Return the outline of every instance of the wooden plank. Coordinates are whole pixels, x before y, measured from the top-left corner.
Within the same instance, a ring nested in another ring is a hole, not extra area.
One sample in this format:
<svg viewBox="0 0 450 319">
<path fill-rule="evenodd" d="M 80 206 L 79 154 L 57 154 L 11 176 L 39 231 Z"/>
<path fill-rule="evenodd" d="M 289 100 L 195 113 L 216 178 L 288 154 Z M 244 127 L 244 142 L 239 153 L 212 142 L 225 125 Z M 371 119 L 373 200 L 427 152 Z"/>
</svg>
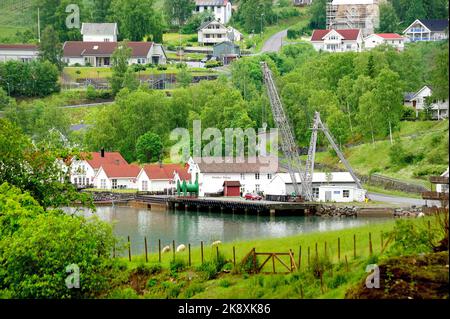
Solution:
<svg viewBox="0 0 450 319">
<path fill-rule="evenodd" d="M 434 184 L 449 184 L 449 177 L 439 176 L 430 176 L 429 179 L 430 182 Z"/>
<path fill-rule="evenodd" d="M 264 266 L 270 259 L 272 256 L 271 254 L 270 256 L 268 256 L 258 269 L 258 272 L 260 272 Z"/>
<path fill-rule="evenodd" d="M 274 255 L 276 259 L 290 271 L 290 268 L 276 255 Z"/>
</svg>

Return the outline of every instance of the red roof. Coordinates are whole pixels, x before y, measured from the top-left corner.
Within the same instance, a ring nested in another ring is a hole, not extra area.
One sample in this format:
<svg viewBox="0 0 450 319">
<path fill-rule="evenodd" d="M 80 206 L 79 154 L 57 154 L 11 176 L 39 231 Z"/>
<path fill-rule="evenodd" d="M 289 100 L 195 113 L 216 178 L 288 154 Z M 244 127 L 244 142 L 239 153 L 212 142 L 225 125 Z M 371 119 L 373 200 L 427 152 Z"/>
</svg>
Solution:
<svg viewBox="0 0 450 319">
<path fill-rule="evenodd" d="M 242 184 L 238 181 L 224 181 L 223 186 L 226 187 L 240 187 L 241 185 Z"/>
<path fill-rule="evenodd" d="M 149 179 L 154 180 L 173 180 L 173 174 L 175 170 L 179 175 L 182 180 L 190 180 L 190 175 L 187 170 L 187 169 L 184 165 L 176 164 L 150 164 L 144 166 L 144 170 L 146 173 Z"/>
<path fill-rule="evenodd" d="M 0 44 L 0 49 L 3 50 L 29 50 L 33 51 L 38 50 L 38 46 L 33 44 Z"/>
<path fill-rule="evenodd" d="M 119 152 L 106 152 L 104 153 L 104 157 L 101 157 L 101 153 L 99 152 L 89 152 L 91 153 L 86 153 L 82 154 L 83 159 L 85 159 L 93 169 L 98 169 L 103 165 L 124 165 L 124 164 L 128 165 L 128 163 L 122 156 Z"/>
<path fill-rule="evenodd" d="M 385 39 L 403 39 L 403 37 L 398 34 L 394 33 L 381 33 L 377 34 L 374 34 Z"/>
<path fill-rule="evenodd" d="M 357 39 L 359 34 L 360 34 L 360 29 L 345 29 L 341 30 L 333 30 L 335 31 L 341 35 L 345 40 L 355 40 Z M 312 35 L 311 41 L 323 41 L 323 39 L 328 33 L 332 31 L 331 29 L 328 29 L 324 30 L 314 30 L 313 34 Z"/>
<path fill-rule="evenodd" d="M 63 44 L 64 57 L 70 57 L 93 56 L 111 56 L 117 47 L 119 42 L 92 42 L 72 41 L 68 41 Z M 128 42 L 128 47 L 132 49 L 132 57 L 136 58 L 139 57 L 147 57 L 153 45 L 153 42 Z"/>
<path fill-rule="evenodd" d="M 109 179 L 110 178 L 136 178 L 138 175 L 140 171 L 140 167 L 136 165 L 124 164 L 117 165 L 113 164 L 105 164 L 101 166 L 105 172 Z"/>
</svg>

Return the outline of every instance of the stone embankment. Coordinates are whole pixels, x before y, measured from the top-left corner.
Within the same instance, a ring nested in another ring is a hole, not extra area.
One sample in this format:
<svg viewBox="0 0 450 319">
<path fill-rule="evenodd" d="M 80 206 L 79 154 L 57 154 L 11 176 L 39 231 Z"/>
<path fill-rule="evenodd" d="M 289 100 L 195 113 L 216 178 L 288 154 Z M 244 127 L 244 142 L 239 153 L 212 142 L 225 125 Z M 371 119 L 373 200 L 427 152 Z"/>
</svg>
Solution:
<svg viewBox="0 0 450 319">
<path fill-rule="evenodd" d="M 424 217 L 424 212 L 422 207 L 413 206 L 409 208 L 383 209 L 375 208 L 377 209 L 371 209 L 356 207 L 355 206 L 339 207 L 332 205 L 323 205 L 318 207 L 315 215 L 322 217 L 355 217 L 359 215 L 364 216 L 382 216 L 405 217 Z M 373 213 L 369 212 L 373 210 Z"/>
<path fill-rule="evenodd" d="M 317 215 L 323 217 L 356 217 L 359 209 L 358 208 L 353 206 L 351 207 L 345 207 L 327 206 L 321 205 L 317 210 Z"/>
</svg>

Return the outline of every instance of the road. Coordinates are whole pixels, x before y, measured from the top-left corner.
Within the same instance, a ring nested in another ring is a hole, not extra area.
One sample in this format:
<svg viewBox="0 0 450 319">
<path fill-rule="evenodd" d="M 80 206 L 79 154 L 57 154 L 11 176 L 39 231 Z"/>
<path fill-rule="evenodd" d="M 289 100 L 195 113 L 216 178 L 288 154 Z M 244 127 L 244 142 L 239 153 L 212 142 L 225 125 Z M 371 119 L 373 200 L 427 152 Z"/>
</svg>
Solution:
<svg viewBox="0 0 450 319">
<path fill-rule="evenodd" d="M 414 206 L 412 205 L 418 206 L 422 206 L 426 204 L 425 200 L 412 198 L 402 197 L 395 196 L 369 192 L 368 195 L 371 200 L 379 202 L 391 203 L 392 204 L 403 205 Z M 428 206 L 431 206 L 435 205 L 439 207 L 441 202 L 437 201 L 428 201 Z"/>
<path fill-rule="evenodd" d="M 275 34 L 271 37 L 265 42 L 261 51 L 261 53 L 272 52 L 279 52 L 282 46 L 283 40 L 287 35 L 287 29 L 282 31 Z"/>
</svg>

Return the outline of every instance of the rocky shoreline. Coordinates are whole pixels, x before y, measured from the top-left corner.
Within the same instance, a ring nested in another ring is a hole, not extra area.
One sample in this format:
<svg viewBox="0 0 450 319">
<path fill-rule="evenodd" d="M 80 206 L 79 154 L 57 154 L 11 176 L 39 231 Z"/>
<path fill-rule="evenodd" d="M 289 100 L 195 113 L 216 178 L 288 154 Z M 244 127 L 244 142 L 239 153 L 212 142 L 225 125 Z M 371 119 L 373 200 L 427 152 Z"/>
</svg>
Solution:
<svg viewBox="0 0 450 319">
<path fill-rule="evenodd" d="M 354 206 L 338 207 L 333 205 L 323 205 L 318 207 L 315 215 L 322 217 L 357 217 L 363 208 L 358 207 Z M 396 218 L 401 217 L 423 217 L 424 215 L 423 208 L 421 207 L 413 206 L 409 208 L 398 208 L 392 209 L 391 215 Z"/>
</svg>

